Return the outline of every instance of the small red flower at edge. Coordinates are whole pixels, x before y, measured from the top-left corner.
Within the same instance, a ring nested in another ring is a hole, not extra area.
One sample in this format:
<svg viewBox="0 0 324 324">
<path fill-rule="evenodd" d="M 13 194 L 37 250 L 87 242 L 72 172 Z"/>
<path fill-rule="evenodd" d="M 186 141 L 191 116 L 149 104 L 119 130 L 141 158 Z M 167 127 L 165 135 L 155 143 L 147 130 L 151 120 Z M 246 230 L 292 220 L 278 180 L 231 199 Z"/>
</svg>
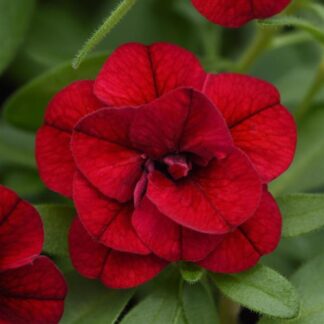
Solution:
<svg viewBox="0 0 324 324">
<path fill-rule="evenodd" d="M 263 19 L 268 18 L 277 14 L 286 8 L 292 0 L 191 0 L 193 4 L 199 12 L 209 20 L 224 27 L 237 28 L 254 19 Z"/>
<path fill-rule="evenodd" d="M 95 81 L 79 81 L 70 85 L 57 94 L 50 103 L 46 112 L 44 124 L 37 134 L 36 155 L 41 176 L 49 188 L 73 199 L 79 215 L 73 224 L 69 237 L 72 262 L 79 272 L 89 278 L 99 278 L 105 285 L 115 288 L 125 288 L 138 285 L 152 278 L 170 262 L 181 260 L 194 262 L 211 271 L 227 273 L 239 272 L 254 266 L 261 256 L 274 250 L 281 236 L 281 218 L 279 209 L 267 189 L 267 184 L 287 169 L 293 159 L 296 143 L 296 129 L 294 121 L 287 109 L 281 105 L 279 92 L 269 83 L 250 77 L 237 74 L 207 74 L 192 53 L 173 45 L 160 43 L 149 46 L 133 43 L 120 47 L 110 56 Z"/>
<path fill-rule="evenodd" d="M 39 323 L 54 324 L 58 323 L 63 313 L 64 301 L 67 291 L 66 284 L 62 275 L 56 267 L 53 262 L 46 257 L 40 256 L 44 238 L 43 228 L 41 219 L 36 210 L 26 202 L 22 200 L 12 191 L 0 185 L 0 302 L 0 323 L 7 324 Z"/>
</svg>

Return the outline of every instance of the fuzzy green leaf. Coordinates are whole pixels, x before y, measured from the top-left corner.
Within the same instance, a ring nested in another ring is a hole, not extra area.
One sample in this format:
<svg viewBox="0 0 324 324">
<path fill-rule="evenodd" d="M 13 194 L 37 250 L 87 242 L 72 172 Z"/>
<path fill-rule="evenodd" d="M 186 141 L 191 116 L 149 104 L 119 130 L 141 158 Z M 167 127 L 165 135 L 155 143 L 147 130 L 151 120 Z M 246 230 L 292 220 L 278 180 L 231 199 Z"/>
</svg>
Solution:
<svg viewBox="0 0 324 324">
<path fill-rule="evenodd" d="M 154 290 L 128 313 L 122 321 L 121 324 L 141 324 L 145 323 L 164 324 L 178 324 L 183 323 L 183 316 L 179 298 L 179 293 L 180 279 L 176 269 L 172 269 L 160 284 L 156 286 Z"/>
<path fill-rule="evenodd" d="M 206 287 L 200 283 L 192 284 L 185 283 L 183 287 L 182 294 L 182 303 L 184 311 L 184 316 L 188 324 L 198 324 L 196 323 L 205 324 L 215 324 L 219 323 L 219 318 L 217 313 L 216 306 L 215 302 L 211 293 Z"/>
<path fill-rule="evenodd" d="M 278 197 L 277 201 L 280 207 L 283 217 L 283 236 L 288 237 L 292 237 L 300 235 L 305 234 L 314 230 L 324 227 L 324 194 L 291 194 L 279 197 Z"/>
<path fill-rule="evenodd" d="M 256 312 L 280 318 L 292 318 L 298 315 L 299 305 L 299 300 L 296 291 L 289 281 L 278 273 L 267 267 L 262 265 L 258 265 L 249 271 L 248 271 L 237 274 L 229 275 L 212 274 L 211 276 L 218 287 L 222 292 L 225 295 L 236 302 Z"/>
<path fill-rule="evenodd" d="M 283 320 L 271 318 L 264 318 L 258 323 L 263 324 L 315 324 L 324 323 L 324 283 L 323 279 L 324 273 L 324 255 L 320 255 L 307 263 L 294 274 L 291 279 L 298 291 L 301 297 L 301 307 L 299 315 L 297 318 L 290 320 Z"/>
</svg>

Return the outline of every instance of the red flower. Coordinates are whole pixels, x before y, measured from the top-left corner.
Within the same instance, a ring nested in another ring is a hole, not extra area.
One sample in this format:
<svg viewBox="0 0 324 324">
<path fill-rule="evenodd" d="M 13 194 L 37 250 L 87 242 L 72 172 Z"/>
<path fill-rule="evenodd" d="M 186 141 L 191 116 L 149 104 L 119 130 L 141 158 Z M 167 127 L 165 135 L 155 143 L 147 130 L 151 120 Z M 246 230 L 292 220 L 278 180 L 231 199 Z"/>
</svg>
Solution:
<svg viewBox="0 0 324 324">
<path fill-rule="evenodd" d="M 280 95 L 272 85 L 257 79 L 236 74 L 206 74 L 192 54 L 175 46 L 161 43 L 150 46 L 127 44 L 116 50 L 105 64 L 96 81 L 80 81 L 72 84 L 57 94 L 47 109 L 44 126 L 39 130 L 37 137 L 37 160 L 42 178 L 50 188 L 73 199 L 79 216 L 72 227 L 70 237 L 70 248 L 72 260 L 77 270 L 86 277 L 99 278 L 108 286 L 118 288 L 131 287 L 149 280 L 171 261 L 184 260 L 198 263 L 211 271 L 224 272 L 239 272 L 256 264 L 261 256 L 272 251 L 279 242 L 281 230 L 281 216 L 275 202 L 267 190 L 267 184 L 287 169 L 293 158 L 296 142 L 296 131 L 293 119 L 289 113 L 280 103 Z"/>
<path fill-rule="evenodd" d="M 26 202 L 21 200 L 15 193 L 0 185 L 0 302 L 0 323 L 16 324 L 31 323 L 58 323 L 63 311 L 63 305 L 67 288 L 64 280 L 61 274 L 52 262 L 46 257 L 39 256 L 42 248 L 44 235 L 41 220 L 36 210 Z"/>
<path fill-rule="evenodd" d="M 287 7 L 292 0 L 191 0 L 193 4 L 201 14 L 214 23 L 227 27 L 234 28 L 239 27 L 254 19 L 264 19 L 276 15 Z"/>
</svg>

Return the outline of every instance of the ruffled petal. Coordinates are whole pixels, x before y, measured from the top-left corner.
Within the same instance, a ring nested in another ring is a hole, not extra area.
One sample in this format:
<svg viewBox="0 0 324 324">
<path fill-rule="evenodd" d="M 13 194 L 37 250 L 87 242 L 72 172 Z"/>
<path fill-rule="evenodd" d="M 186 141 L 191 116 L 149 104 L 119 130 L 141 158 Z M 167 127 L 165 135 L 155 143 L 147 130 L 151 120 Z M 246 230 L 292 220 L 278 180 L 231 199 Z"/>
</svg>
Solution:
<svg viewBox="0 0 324 324">
<path fill-rule="evenodd" d="M 126 108 L 118 110 L 109 108 L 105 108 L 93 113 L 82 119 L 75 128 L 72 138 L 71 146 L 74 159 L 79 170 L 89 181 L 95 187 L 106 196 L 122 202 L 126 202 L 133 198 L 133 194 L 136 184 L 141 177 L 143 160 L 140 153 L 132 149 L 129 137 L 130 128 L 134 117 L 135 109 L 130 108 Z"/>
<path fill-rule="evenodd" d="M 224 239 L 208 257 L 199 263 L 203 267 L 213 272 L 230 273 L 234 273 L 243 271 L 255 265 L 263 255 L 270 253 L 276 248 L 280 240 L 282 223 L 280 211 L 275 201 L 268 192 L 264 192 L 260 205 L 254 216 L 232 233 L 226 235 Z"/>
<path fill-rule="evenodd" d="M 2 186 L 0 186 L 0 261 L 0 271 L 18 267 L 29 263 L 37 257 L 41 253 L 44 238 L 43 227 L 40 217 L 36 210 L 26 202 L 21 200 L 14 192 Z"/>
<path fill-rule="evenodd" d="M 118 107 L 123 106 L 141 105 L 150 102 L 168 92 L 179 87 L 187 86 L 200 89 L 206 75 L 199 62 L 192 53 L 177 46 L 165 43 L 158 43 L 148 46 L 136 43 L 129 43 L 118 48 L 108 59 L 98 76 L 95 86 L 95 92 L 98 97 L 110 106 Z"/>
<path fill-rule="evenodd" d="M 104 106 L 93 94 L 94 81 L 78 81 L 68 86 L 62 90 L 51 100 L 46 111 L 44 126 L 38 131 L 36 139 L 36 158 L 41 178 L 50 189 L 66 196 L 71 197 L 72 193 L 72 184 L 75 168 L 72 156 L 69 147 L 72 130 L 76 123 L 84 116 Z"/>
<path fill-rule="evenodd" d="M 181 226 L 159 212 L 157 208 L 146 198 L 144 198 L 134 212 L 132 220 L 135 228 L 137 232 L 145 243 L 155 254 L 164 259 L 170 261 L 175 261 L 182 260 L 194 262 L 204 259 L 207 255 L 213 251 L 221 239 L 221 236 L 205 234 L 194 231 Z"/>
<path fill-rule="evenodd" d="M 227 27 L 236 28 L 241 26 L 253 19 L 261 19 L 270 17 L 282 11 L 292 0 L 275 0 L 277 1 L 269 0 L 192 0 L 192 3 L 201 14 L 214 23 Z"/>
<path fill-rule="evenodd" d="M 235 150 L 225 158 L 221 160 L 214 160 L 210 162 L 208 166 L 197 171 L 190 176 L 177 182 L 173 182 L 165 177 L 159 172 L 155 172 L 150 175 L 147 193 L 147 197 L 156 205 L 160 212 L 167 216 L 176 222 L 193 230 L 211 234 L 223 234 L 229 232 L 235 227 L 241 224 L 253 215 L 259 203 L 262 191 L 261 184 L 258 175 L 245 155 L 240 150 Z"/>
<path fill-rule="evenodd" d="M 280 96 L 277 90 L 269 83 L 251 77 L 235 74 L 221 74 L 219 75 L 210 75 L 205 85 L 204 91 L 208 97 L 212 100 L 215 105 L 223 114 L 231 130 L 235 144 L 247 153 L 262 178 L 263 182 L 268 183 L 286 170 L 290 165 L 294 157 L 296 146 L 296 127 L 293 118 L 286 108 L 280 105 Z"/>
<path fill-rule="evenodd" d="M 124 252 L 128 252 L 140 254 L 150 254 L 150 250 L 141 242 L 131 223 L 131 217 L 133 212 L 133 208 L 132 204 L 121 204 L 113 200 L 106 197 L 99 192 L 79 173 L 77 173 L 74 182 L 74 193 L 73 198 L 81 221 L 84 226 L 92 237 L 102 244 L 108 247 Z"/>
<path fill-rule="evenodd" d="M 132 288 L 148 281 L 158 274 L 168 263 L 151 254 L 143 256 L 142 255 L 119 252 L 108 248 L 96 242 L 90 237 L 82 226 L 80 221 L 77 218 L 72 225 L 69 238 L 70 249 L 70 253 L 73 265 L 80 274 L 91 279 L 100 279 L 107 287 L 114 288 Z"/>
<path fill-rule="evenodd" d="M 39 257 L 32 263 L 16 269 L 10 270 L 0 273 L 0 323 L 7 323 L 23 324 L 28 323 L 51 324 L 58 323 L 63 313 L 64 305 L 64 300 L 67 293 L 67 286 L 63 277 L 52 261 L 45 257 Z"/>
<path fill-rule="evenodd" d="M 131 138 L 134 147 L 150 156 L 151 158 L 158 159 L 167 154 L 179 152 L 189 152 L 198 156 L 202 159 L 207 161 L 216 156 L 224 156 L 231 150 L 233 145 L 231 136 L 229 132 L 226 124 L 222 116 L 205 95 L 192 89 L 182 88 L 171 92 L 164 96 L 146 105 L 137 108 L 134 120 L 131 129 Z"/>
</svg>

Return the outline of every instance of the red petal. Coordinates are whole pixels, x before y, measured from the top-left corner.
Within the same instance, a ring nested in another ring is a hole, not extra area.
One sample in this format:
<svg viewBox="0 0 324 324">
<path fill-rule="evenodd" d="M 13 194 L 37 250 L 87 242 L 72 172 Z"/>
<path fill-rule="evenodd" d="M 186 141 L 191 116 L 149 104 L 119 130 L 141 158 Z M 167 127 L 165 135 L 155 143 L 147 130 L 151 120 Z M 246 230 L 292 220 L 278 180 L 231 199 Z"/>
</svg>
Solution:
<svg viewBox="0 0 324 324">
<path fill-rule="evenodd" d="M 26 265 L 17 269 L 7 271 L 0 273 L 0 323 L 9 323 L 22 324 L 26 323 L 53 324 L 58 323 L 63 313 L 64 304 L 64 300 L 67 293 L 67 287 L 62 275 L 52 262 L 47 257 L 38 257 L 32 264 Z"/>
<path fill-rule="evenodd" d="M 120 110 L 105 108 L 86 117 L 77 125 L 73 134 L 72 139 L 71 146 L 74 158 L 78 168 L 85 177 L 99 190 L 108 197 L 124 202 L 132 199 L 135 186 L 141 176 L 142 172 L 141 166 L 143 161 L 139 153 L 132 149 L 130 141 L 128 137 L 130 128 L 135 110 L 131 108 L 127 108 Z"/>
<path fill-rule="evenodd" d="M 41 253 L 44 237 L 42 222 L 36 210 L 26 202 L 22 201 L 14 192 L 2 186 L 0 186 L 0 261 L 0 271 L 18 267 L 27 264 Z"/>
<path fill-rule="evenodd" d="M 165 43 L 158 43 L 148 46 L 136 43 L 131 43 L 119 47 L 109 58 L 100 73 L 96 81 L 95 88 L 96 95 L 110 106 L 123 106 L 138 105 L 150 102 L 171 90 L 184 86 L 200 88 L 205 77 L 205 73 L 202 68 L 199 62 L 192 53 L 177 46 Z"/>
<path fill-rule="evenodd" d="M 38 130 L 36 140 L 36 158 L 40 177 L 44 182 L 48 188 L 67 197 L 72 197 L 72 187 L 73 177 L 76 170 L 75 164 L 70 150 L 71 132 L 66 132 L 46 125 Z"/>
<path fill-rule="evenodd" d="M 69 146 L 72 129 L 79 120 L 84 116 L 103 106 L 93 94 L 93 81 L 78 81 L 65 88 L 56 95 L 49 104 L 45 116 L 45 124 L 38 132 L 36 140 L 36 157 L 41 178 L 49 188 L 66 196 L 70 197 L 72 194 L 72 182 L 75 169 Z"/>
<path fill-rule="evenodd" d="M 261 184 L 258 176 L 245 155 L 238 150 L 234 150 L 230 155 L 224 159 L 211 161 L 208 166 L 197 171 L 191 176 L 177 182 L 176 183 L 166 178 L 160 172 L 155 172 L 150 175 L 147 194 L 149 199 L 153 202 L 162 213 L 178 223 L 184 226 L 201 232 L 213 234 L 222 234 L 241 224 L 253 215 L 259 203 L 261 192 Z"/>
<path fill-rule="evenodd" d="M 131 216 L 133 212 L 133 208 L 132 204 L 121 204 L 104 196 L 88 183 L 88 181 L 80 174 L 78 172 L 74 180 L 74 193 L 73 197 L 80 219 L 82 223 L 89 233 L 92 236 L 99 242 L 111 248 L 121 251 L 142 254 L 149 254 L 150 252 L 140 240 L 135 232 L 131 223 Z"/>
<path fill-rule="evenodd" d="M 192 89 L 182 88 L 174 91 L 152 102 L 137 109 L 131 131 L 131 138 L 134 146 L 151 157 L 157 159 L 168 153 L 172 153 L 180 151 L 185 152 L 190 152 L 199 155 L 205 160 L 209 160 L 215 156 L 224 156 L 228 151 L 232 149 L 232 140 L 226 124 L 222 116 L 212 104 L 206 96 Z"/>
<path fill-rule="evenodd" d="M 207 269 L 215 272 L 232 273 L 244 271 L 253 266 L 257 263 L 261 256 L 270 253 L 275 249 L 279 242 L 281 234 L 281 226 L 282 224 L 280 212 L 275 201 L 269 193 L 265 192 L 262 199 L 259 207 L 253 217 L 232 233 L 228 234 L 225 238 L 209 256 L 199 264 Z"/>
<path fill-rule="evenodd" d="M 282 11 L 292 0 L 275 0 L 277 1 L 269 0 L 192 0 L 192 3 L 201 14 L 214 23 L 227 27 L 239 27 L 251 20 L 256 18 L 261 19 L 270 17 Z"/>
<path fill-rule="evenodd" d="M 135 211 L 133 215 L 133 224 L 136 230 L 147 246 L 158 256 L 169 261 L 185 260 L 194 262 L 205 258 L 209 253 L 213 251 L 217 244 L 219 243 L 220 237 L 215 235 L 210 235 L 197 232 L 190 230 L 179 225 L 160 213 L 154 205 L 146 198 L 144 198 L 139 206 Z"/>
<path fill-rule="evenodd" d="M 152 254 L 146 256 L 115 251 L 95 242 L 87 233 L 77 218 L 73 224 L 71 229 L 69 238 L 71 258 L 74 266 L 81 275 L 93 279 L 99 278 L 106 286 L 113 288 L 129 288 L 137 286 L 151 279 L 155 276 L 168 264 Z"/>
<path fill-rule="evenodd" d="M 217 76 L 210 75 L 204 91 L 211 99 L 217 108 L 221 110 L 227 122 L 231 129 L 235 144 L 246 152 L 255 166 L 263 181 L 267 183 L 275 178 L 285 171 L 291 163 L 295 152 L 296 142 L 296 127 L 293 118 L 285 108 L 279 104 L 280 100 L 280 96 L 277 90 L 269 83 L 250 77 L 234 74 L 221 74 Z"/>
</svg>

